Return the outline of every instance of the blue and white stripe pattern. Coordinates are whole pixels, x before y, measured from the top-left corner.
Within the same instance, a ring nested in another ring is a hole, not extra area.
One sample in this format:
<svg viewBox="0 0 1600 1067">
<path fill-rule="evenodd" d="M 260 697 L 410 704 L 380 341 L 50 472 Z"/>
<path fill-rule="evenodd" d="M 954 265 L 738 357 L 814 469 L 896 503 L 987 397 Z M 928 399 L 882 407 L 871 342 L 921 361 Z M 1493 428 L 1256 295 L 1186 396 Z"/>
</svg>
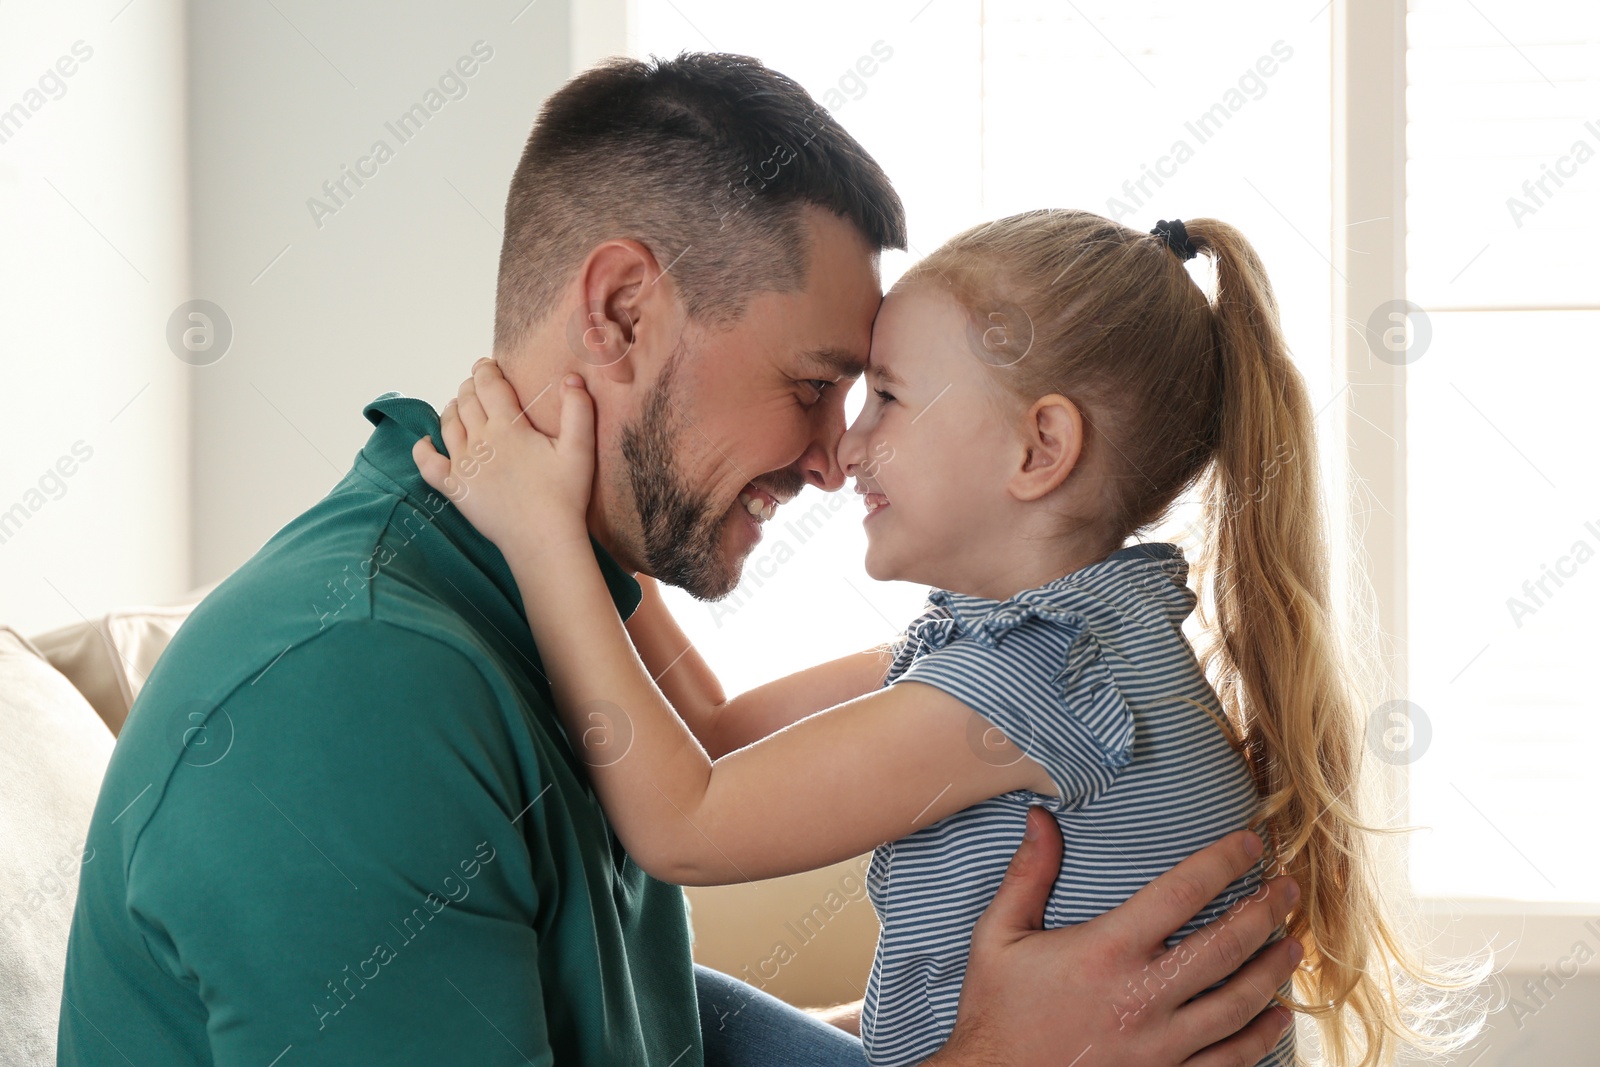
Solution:
<svg viewBox="0 0 1600 1067">
<path fill-rule="evenodd" d="M 916 1064 L 943 1045 L 954 1024 L 973 926 L 993 897 L 1020 839 L 1029 805 L 1042 805 L 1056 816 L 1065 841 L 1064 863 L 1044 916 L 1047 929 L 1079 923 L 1111 909 L 1188 855 L 1249 823 L 1258 803 L 1251 775 L 1220 721 L 1220 705 L 1181 629 L 1195 602 L 1182 552 L 1170 543 L 1128 547 L 1069 575 L 1001 602 L 932 589 L 928 610 L 908 627 L 884 684 L 914 681 L 938 687 L 972 707 L 1049 772 L 1060 799 L 1020 790 L 991 798 L 875 851 L 867 885 L 882 927 L 865 1002 L 861 1032 L 873 1067 Z M 1237 881 L 1169 940 L 1169 946 L 1261 888 L 1259 869 Z M 1137 988 L 1105 991 L 1118 1012 L 1133 1014 L 1173 975 L 1153 972 Z M 1264 1064 L 1294 1063 L 1293 1028 Z M 1062 1004 L 1062 1011 L 1104 1010 L 1099 1006 Z M 982 759 L 991 750 L 979 742 L 974 751 Z"/>
</svg>

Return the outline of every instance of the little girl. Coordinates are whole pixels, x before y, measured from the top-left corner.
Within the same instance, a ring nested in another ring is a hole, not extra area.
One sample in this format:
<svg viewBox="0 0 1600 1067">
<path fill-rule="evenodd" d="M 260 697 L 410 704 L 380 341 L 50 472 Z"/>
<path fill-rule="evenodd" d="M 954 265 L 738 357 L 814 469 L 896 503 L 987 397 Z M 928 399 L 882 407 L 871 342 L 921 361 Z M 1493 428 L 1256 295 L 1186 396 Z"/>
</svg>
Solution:
<svg viewBox="0 0 1600 1067">
<path fill-rule="evenodd" d="M 1310 404 L 1280 332 L 1274 298 L 1257 255 L 1236 229 L 1212 219 L 1163 223 L 1149 235 L 1082 211 L 1035 211 L 978 226 L 910 269 L 885 299 L 874 328 L 865 408 L 838 444 L 838 459 L 865 498 L 869 575 L 932 585 L 927 609 L 869 670 L 854 656 L 771 684 L 767 711 L 739 724 L 679 701 L 680 718 L 639 659 L 597 567 L 585 520 L 594 468 L 593 407 L 575 375 L 564 383 L 559 440 L 543 436 L 523 418 L 513 389 L 491 368 L 442 420 L 451 457 L 494 456 L 454 475 L 470 487 L 458 506 L 504 552 L 526 602 L 561 603 L 562 612 L 530 612 L 534 636 L 566 726 L 621 842 L 639 866 L 659 879 L 690 885 L 733 883 L 809 870 L 875 849 L 868 883 L 882 928 L 860 1025 L 867 1058 L 877 1067 L 917 1063 L 940 1046 L 953 1028 L 972 927 L 998 887 L 1033 804 L 1056 816 L 1067 847 L 1044 925 L 1077 924 L 1111 908 L 1196 849 L 1258 821 L 1277 861 L 1303 888 L 1287 929 L 1307 950 L 1294 998 L 1319 1021 L 1322 1053 L 1333 1064 L 1386 1063 L 1397 1038 L 1416 1039 L 1394 982 L 1424 975 L 1400 953 L 1384 912 L 1357 801 L 1362 731 L 1336 650 Z M 1210 645 L 1198 661 L 1181 628 L 1196 603 L 1182 553 L 1171 544 L 1129 543 L 1196 485 L 1206 506 Z M 1172 936 L 1173 944 L 1261 886 L 1258 867 Z M 424 478 L 442 491 L 453 467 L 423 440 L 416 451 Z M 1164 979 L 1152 971 L 1148 988 L 1106 991 L 1115 1011 L 1135 1014 Z M 1210 303 L 1183 264 L 1202 251 L 1215 263 L 1216 299 Z M 638 646 L 672 695 L 662 643 L 644 634 Z M 1292 1027 L 1266 1063 L 1295 1062 Z"/>
</svg>

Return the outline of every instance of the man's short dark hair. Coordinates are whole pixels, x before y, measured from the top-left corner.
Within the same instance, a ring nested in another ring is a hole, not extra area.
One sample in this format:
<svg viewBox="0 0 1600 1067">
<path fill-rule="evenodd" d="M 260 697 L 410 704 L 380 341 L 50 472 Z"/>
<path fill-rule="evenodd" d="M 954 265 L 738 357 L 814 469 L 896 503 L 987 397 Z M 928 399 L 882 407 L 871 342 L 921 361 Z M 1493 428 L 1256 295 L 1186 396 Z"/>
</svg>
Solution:
<svg viewBox="0 0 1600 1067">
<path fill-rule="evenodd" d="M 906 247 L 904 207 L 881 168 L 849 134 L 793 80 L 744 55 L 684 52 L 675 58 L 644 61 L 615 57 L 577 76 L 546 100 L 514 174 L 507 201 L 496 301 L 495 349 L 515 349 L 529 328 L 547 314 L 590 249 L 609 238 L 640 240 L 675 279 L 690 314 L 703 322 L 736 321 L 750 296 L 759 291 L 794 291 L 804 287 L 809 262 L 801 208 L 813 203 L 851 222 L 875 249 Z"/>
</svg>

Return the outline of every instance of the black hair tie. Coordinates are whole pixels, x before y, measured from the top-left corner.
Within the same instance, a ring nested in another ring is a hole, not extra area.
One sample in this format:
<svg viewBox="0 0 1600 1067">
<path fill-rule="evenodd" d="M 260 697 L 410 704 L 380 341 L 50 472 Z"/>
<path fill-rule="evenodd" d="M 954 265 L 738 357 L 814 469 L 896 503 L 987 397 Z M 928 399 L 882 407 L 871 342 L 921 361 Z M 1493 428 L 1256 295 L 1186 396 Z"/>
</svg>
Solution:
<svg viewBox="0 0 1600 1067">
<path fill-rule="evenodd" d="M 1169 248 L 1183 261 L 1187 261 L 1197 256 L 1197 250 L 1188 236 L 1185 226 L 1180 219 L 1160 220 L 1149 233 L 1162 237 Z"/>
</svg>

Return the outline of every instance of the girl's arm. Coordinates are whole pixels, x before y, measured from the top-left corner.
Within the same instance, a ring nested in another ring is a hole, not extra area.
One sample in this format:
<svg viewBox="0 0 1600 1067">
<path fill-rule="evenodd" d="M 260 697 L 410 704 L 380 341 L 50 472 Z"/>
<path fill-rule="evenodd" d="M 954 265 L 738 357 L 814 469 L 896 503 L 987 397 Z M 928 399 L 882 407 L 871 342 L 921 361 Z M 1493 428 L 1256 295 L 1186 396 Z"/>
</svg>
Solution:
<svg viewBox="0 0 1600 1067">
<path fill-rule="evenodd" d="M 637 575 L 642 591 L 641 604 L 624 625 L 651 677 L 713 759 L 752 743 L 805 716 L 880 688 L 891 658 L 885 648 L 874 648 L 826 662 L 764 684 L 728 700 L 717 677 L 671 615 L 653 577 Z"/>
<path fill-rule="evenodd" d="M 864 1001 L 860 1000 L 825 1008 L 806 1009 L 807 1013 L 847 1033 L 860 1037 L 860 1019 L 864 1006 Z"/>
<path fill-rule="evenodd" d="M 640 867 L 661 880 L 690 885 L 725 884 L 794 873 L 841 861 L 927 826 L 981 800 L 1017 789 L 1056 793 L 1042 768 L 1017 748 L 1007 756 L 980 758 L 982 729 L 973 730 L 974 711 L 939 689 L 913 682 L 902 683 L 812 715 L 713 762 L 652 682 L 629 641 L 593 556 L 585 545 L 533 542 L 503 549 L 527 601 L 563 604 L 560 614 L 537 612 L 529 619 L 562 716 L 621 842 Z"/>
<path fill-rule="evenodd" d="M 1044 770 L 1013 745 L 1010 759 L 1001 759 L 974 712 L 941 690 L 914 682 L 899 684 L 812 715 L 713 762 L 655 685 L 630 641 L 594 558 L 584 518 L 593 471 L 593 410 L 581 385 L 563 384 L 561 436 L 553 441 L 533 429 L 521 415 L 514 392 L 491 364 L 475 367 L 476 391 L 463 387 L 458 415 L 446 409 L 442 434 L 453 456 L 480 456 L 479 440 L 491 444 L 491 459 L 474 465 L 469 492 L 454 494 L 463 513 L 503 551 L 527 604 L 561 604 L 561 612 L 532 610 L 528 617 L 563 720 L 622 844 L 639 866 L 657 878 L 682 884 L 727 884 L 808 870 L 848 858 L 938 821 L 978 801 L 1017 789 L 1056 794 Z M 423 476 L 435 487 L 448 491 L 453 467 L 424 437 L 413 449 Z"/>
</svg>

